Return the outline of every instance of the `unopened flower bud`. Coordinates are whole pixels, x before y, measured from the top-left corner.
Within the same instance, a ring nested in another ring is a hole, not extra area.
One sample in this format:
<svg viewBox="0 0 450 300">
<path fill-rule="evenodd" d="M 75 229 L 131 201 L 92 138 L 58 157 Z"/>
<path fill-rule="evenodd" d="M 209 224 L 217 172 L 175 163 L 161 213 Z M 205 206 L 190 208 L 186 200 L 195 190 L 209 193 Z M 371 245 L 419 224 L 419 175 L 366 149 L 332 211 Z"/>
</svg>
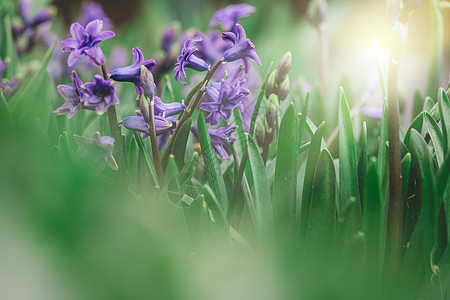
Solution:
<svg viewBox="0 0 450 300">
<path fill-rule="evenodd" d="M 140 77 L 140 81 L 144 91 L 144 93 L 149 99 L 153 99 L 156 88 L 156 85 L 154 81 L 154 78 L 151 72 L 143 65 L 141 67 Z"/>
<path fill-rule="evenodd" d="M 279 104 L 279 99 L 277 95 L 275 94 L 271 94 L 266 105 L 266 117 L 267 123 L 270 128 L 272 128 L 274 124 L 278 114 Z"/>
<path fill-rule="evenodd" d="M 315 26 L 318 27 L 325 21 L 327 13 L 328 7 L 326 0 L 315 0 L 311 1 L 309 6 L 308 9 L 308 17 L 309 21 Z"/>
<path fill-rule="evenodd" d="M 258 117 L 255 130 L 255 135 L 257 143 L 261 146 L 264 144 L 264 140 L 266 131 L 266 122 L 265 115 L 262 114 Z"/>
<path fill-rule="evenodd" d="M 292 64 L 292 56 L 290 51 L 289 51 L 285 53 L 281 59 L 278 65 L 277 72 L 277 83 L 279 86 L 283 80 L 284 82 L 284 80 L 286 76 L 289 72 Z"/>
<path fill-rule="evenodd" d="M 401 42 L 402 46 L 405 46 L 407 42 L 408 36 L 408 25 L 398 22 L 396 22 L 392 29 L 391 34 L 391 39 L 393 44 L 395 44 L 399 42 Z"/>
<path fill-rule="evenodd" d="M 139 101 L 139 105 L 142 116 L 147 123 L 151 122 L 150 121 L 150 102 L 147 97 L 141 97 Z"/>
<path fill-rule="evenodd" d="M 280 101 L 284 101 L 288 95 L 290 91 L 290 81 L 289 76 L 286 76 L 285 79 L 281 83 L 278 89 L 278 93 L 277 94 Z"/>
<path fill-rule="evenodd" d="M 179 31 L 180 25 L 179 23 L 175 22 L 166 27 L 165 29 L 162 36 L 161 40 L 161 44 L 162 48 L 165 52 L 169 52 L 170 49 L 175 40 L 176 37 Z"/>
<path fill-rule="evenodd" d="M 270 74 L 266 88 L 265 93 L 266 98 L 268 99 L 271 94 L 273 94 L 276 88 L 276 84 L 277 70 L 275 70 Z"/>
</svg>

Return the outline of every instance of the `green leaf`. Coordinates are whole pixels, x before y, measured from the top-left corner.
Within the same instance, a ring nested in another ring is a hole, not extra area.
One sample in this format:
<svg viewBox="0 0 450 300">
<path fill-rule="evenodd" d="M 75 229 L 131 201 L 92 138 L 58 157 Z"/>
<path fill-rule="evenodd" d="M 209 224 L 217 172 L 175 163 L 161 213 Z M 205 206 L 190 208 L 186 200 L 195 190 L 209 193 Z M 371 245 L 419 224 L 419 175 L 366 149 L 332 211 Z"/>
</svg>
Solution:
<svg viewBox="0 0 450 300">
<path fill-rule="evenodd" d="M 191 118 L 188 118 L 184 124 L 183 124 L 175 138 L 174 145 L 171 152 L 175 155 L 175 162 L 180 170 L 183 166 L 185 162 L 185 154 L 187 142 L 189 137 L 192 120 Z"/>
<path fill-rule="evenodd" d="M 360 197 L 362 200 L 363 196 L 363 192 L 364 182 L 367 166 L 368 161 L 367 142 L 367 126 L 365 120 L 363 123 L 363 128 L 361 134 L 361 144 L 359 157 L 358 164 L 358 175 L 359 189 Z"/>
<path fill-rule="evenodd" d="M 402 166 L 402 179 L 403 187 L 402 185 L 403 191 L 403 198 L 405 202 L 405 200 L 407 193 L 408 184 L 410 175 L 411 158 L 411 154 L 409 153 L 407 153 L 403 158 L 401 162 Z"/>
<path fill-rule="evenodd" d="M 410 138 L 411 130 L 414 129 L 418 131 L 418 132 L 422 132 L 423 125 L 424 119 L 424 114 L 422 111 L 412 122 L 409 127 L 405 135 L 404 139 L 404 143 L 409 150 L 410 148 Z"/>
<path fill-rule="evenodd" d="M 383 110 L 381 122 L 380 134 L 380 138 L 378 148 L 378 156 L 377 160 L 378 164 L 377 168 L 378 172 L 378 181 L 380 185 L 382 184 L 384 175 L 388 165 L 386 164 L 387 154 L 387 150 L 386 143 L 388 139 L 388 120 L 387 107 L 387 103 L 385 102 L 383 106 Z"/>
<path fill-rule="evenodd" d="M 217 158 L 211 142 L 210 136 L 206 126 L 205 118 L 203 113 L 199 113 L 197 122 L 198 126 L 198 135 L 202 151 L 203 158 L 205 163 L 206 172 L 206 176 L 208 180 L 209 185 L 214 193 L 215 196 L 219 202 L 219 205 L 222 212 L 226 213 L 228 209 L 228 200 L 225 185 Z"/>
<path fill-rule="evenodd" d="M 199 156 L 198 152 L 194 151 L 190 159 L 184 166 L 182 170 L 180 171 L 179 178 L 180 185 L 182 185 L 188 181 L 194 174 L 198 164 Z"/>
<path fill-rule="evenodd" d="M 414 129 L 411 130 L 411 146 L 412 164 L 420 178 L 416 178 L 418 183 L 416 193 L 419 199 L 422 198 L 422 210 L 421 212 L 424 216 L 424 252 L 428 256 L 437 241 L 438 233 L 437 227 L 438 225 L 438 213 L 440 205 L 437 199 L 437 193 L 435 181 L 434 179 L 432 159 L 428 148 L 421 134 Z"/>
<path fill-rule="evenodd" d="M 299 122 L 298 134 L 298 145 L 299 149 L 301 148 L 301 144 L 303 135 L 306 125 L 307 118 L 309 105 L 310 94 L 309 90 L 306 95 L 305 101 L 305 105 L 302 113 L 301 114 Z"/>
<path fill-rule="evenodd" d="M 302 196 L 300 214 L 297 210 L 297 227 L 300 231 L 300 235 L 301 237 L 305 236 L 306 231 L 308 227 L 308 218 L 311 205 L 311 199 L 315 168 L 320 154 L 321 145 L 325 126 L 325 122 L 322 122 L 317 129 L 315 133 L 312 138 L 308 153 L 305 172 L 303 188 Z"/>
<path fill-rule="evenodd" d="M 432 109 L 434 105 L 434 102 L 432 98 L 428 97 L 426 97 L 423 108 L 422 110 L 429 113 Z"/>
<path fill-rule="evenodd" d="M 438 125 L 434 119 L 429 113 L 425 112 L 424 111 L 425 119 L 425 123 L 427 127 L 427 130 L 431 138 L 431 139 L 435 153 L 437 162 L 439 167 L 443 164 L 444 158 L 444 142 L 442 134 L 440 129 Z"/>
<path fill-rule="evenodd" d="M 142 139 L 139 133 L 135 131 L 132 133 L 134 134 L 134 138 L 147 166 L 150 172 L 151 177 L 153 181 L 153 183 L 157 184 L 158 182 L 157 176 L 156 173 L 154 166 L 151 162 L 148 152 Z"/>
<path fill-rule="evenodd" d="M 216 197 L 214 192 L 210 186 L 205 184 L 203 187 L 204 194 L 205 198 L 205 201 L 212 212 L 213 214 L 215 223 L 219 229 L 219 231 L 221 231 L 228 227 L 228 223 L 226 218 L 226 214 L 225 212 L 222 208 L 223 205 Z"/>
<path fill-rule="evenodd" d="M 12 121 L 11 116 L 9 110 L 8 104 L 5 98 L 1 92 L 0 93 L 0 129 L 2 130 L 3 134 L 7 134 L 8 130 L 12 128 Z"/>
<path fill-rule="evenodd" d="M 167 165 L 165 171 L 165 180 L 166 178 L 167 182 L 170 182 L 171 179 L 176 177 L 178 175 L 179 171 L 176 163 L 176 159 L 174 155 L 172 154 L 169 155 L 169 156 Z"/>
<path fill-rule="evenodd" d="M 11 114 L 15 116 L 19 116 L 23 121 L 32 117 L 41 117 L 44 127 L 47 128 L 48 121 L 43 119 L 48 117 L 48 112 L 51 108 L 48 95 L 49 77 L 47 69 L 47 66 L 52 56 L 56 43 L 46 52 L 45 58 L 44 57 L 39 69 L 31 76 L 26 80 L 22 86 L 9 100 Z"/>
<path fill-rule="evenodd" d="M 273 221 L 273 213 L 269 187 L 266 174 L 265 166 L 258 148 L 252 137 L 248 134 L 248 151 L 249 163 L 253 172 L 254 180 L 254 202 L 256 214 L 257 228 L 260 236 L 271 228 Z"/>
<path fill-rule="evenodd" d="M 345 96 L 343 89 L 341 87 L 340 92 L 339 125 L 339 173 L 340 195 L 340 211 L 346 211 L 352 197 L 356 198 L 356 210 L 360 215 L 361 211 L 359 198 L 358 183 L 358 174 L 356 150 L 352 121 L 349 108 Z M 359 230 L 359 228 L 355 228 L 355 232 Z"/>
<path fill-rule="evenodd" d="M 18 67 L 18 57 L 15 44 L 12 35 L 11 20 L 9 15 L 2 18 L 0 28 L 1 28 L 0 37 L 0 48 L 1 50 L 0 57 L 4 60 L 8 58 L 9 60 L 8 66 L 5 72 L 4 77 L 9 79 L 17 75 Z"/>
<path fill-rule="evenodd" d="M 449 153 L 450 147 L 450 104 L 449 100 L 445 91 L 441 88 L 439 91 L 438 100 L 439 110 L 441 118 L 443 136 L 444 140 L 444 150 L 445 150 L 444 154 L 446 155 Z"/>
<path fill-rule="evenodd" d="M 383 215 L 382 206 L 378 181 L 377 168 L 377 163 L 375 158 L 372 158 L 369 163 L 364 182 L 363 197 L 364 225 L 364 231 L 366 232 L 368 248 L 368 257 L 367 261 L 368 265 L 368 269 L 372 270 L 368 276 L 372 282 L 376 282 L 380 280 L 381 272 L 383 265 L 384 251 L 382 235 L 383 229 Z"/>
<path fill-rule="evenodd" d="M 336 225 L 337 222 L 336 217 L 335 187 L 336 179 L 334 164 L 331 155 L 327 149 L 323 149 L 318 159 L 314 174 L 310 209 L 308 218 L 308 222 L 306 247 L 312 249 L 312 251 L 321 251 L 328 252 L 330 248 L 328 245 L 332 244 L 335 237 Z"/>
<path fill-rule="evenodd" d="M 285 113 L 281 122 L 279 131 L 278 148 L 276 159 L 275 176 L 273 190 L 274 215 L 277 224 L 285 226 L 292 229 L 295 221 L 296 211 L 297 171 L 297 158 L 298 142 L 297 121 L 294 104 L 291 103 Z"/>
<path fill-rule="evenodd" d="M 249 133 L 252 138 L 255 130 L 256 117 L 257 118 L 262 101 L 264 97 L 265 91 L 270 74 L 272 70 L 273 64 L 273 62 L 271 62 L 264 78 L 263 83 L 261 86 L 260 92 L 257 99 L 252 115 Z"/>
</svg>

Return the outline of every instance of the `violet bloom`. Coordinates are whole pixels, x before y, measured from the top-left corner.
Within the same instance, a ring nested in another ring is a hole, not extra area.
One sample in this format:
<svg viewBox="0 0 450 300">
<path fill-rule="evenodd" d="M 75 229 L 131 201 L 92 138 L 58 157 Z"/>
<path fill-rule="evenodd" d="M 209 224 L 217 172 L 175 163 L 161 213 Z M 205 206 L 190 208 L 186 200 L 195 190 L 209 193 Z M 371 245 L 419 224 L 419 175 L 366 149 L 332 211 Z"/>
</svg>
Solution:
<svg viewBox="0 0 450 300">
<path fill-rule="evenodd" d="M 108 109 L 112 105 L 119 105 L 119 100 L 115 93 L 114 87 L 112 82 L 108 80 L 104 80 L 100 75 L 95 75 L 93 82 L 87 83 L 81 88 L 84 90 L 84 103 L 86 106 L 95 107 L 96 113 L 102 113 Z"/>
<path fill-rule="evenodd" d="M 31 1 L 25 0 L 21 0 L 18 6 L 19 14 L 23 21 L 24 25 L 23 31 L 25 31 L 25 35 L 29 37 L 32 35 L 32 31 L 40 25 L 45 23 L 51 20 L 55 14 L 55 9 L 52 7 L 45 7 L 38 11 L 36 15 L 32 17 L 31 12 L 32 5 Z"/>
<path fill-rule="evenodd" d="M 137 95 L 137 99 L 139 99 L 144 91 L 141 84 L 140 80 L 141 70 L 141 66 L 145 66 L 150 72 L 154 69 L 156 63 L 154 59 L 144 60 L 144 56 L 138 47 L 132 49 L 133 57 L 133 61 L 131 65 L 127 67 L 120 68 L 113 70 L 110 74 L 110 78 L 116 81 L 127 82 L 131 82 L 135 84 Z"/>
<path fill-rule="evenodd" d="M 74 138 L 76 143 L 82 148 L 86 151 L 85 156 L 94 160 L 95 162 L 103 164 L 102 168 L 105 165 L 107 165 L 114 170 L 118 170 L 118 166 L 113 156 L 113 148 L 114 138 L 107 136 L 101 136 L 97 130 L 91 138 L 84 138 L 80 136 L 74 134 Z"/>
<path fill-rule="evenodd" d="M 235 125 L 228 125 L 230 126 L 223 127 L 216 129 L 208 129 L 208 133 L 210 134 L 211 141 L 214 148 L 217 154 L 224 159 L 229 160 L 230 158 L 227 152 L 224 148 L 224 145 L 232 143 L 238 139 L 230 135 L 236 130 L 237 126 Z M 191 127 L 191 131 L 198 137 L 198 129 L 196 125 L 195 127 Z"/>
<path fill-rule="evenodd" d="M 213 31 L 207 35 L 202 33 L 197 33 L 197 37 L 198 36 L 202 37 L 202 41 L 197 43 L 198 47 L 198 51 L 196 55 L 211 64 L 215 64 L 218 61 L 223 57 L 225 51 L 231 47 L 229 43 L 225 42 L 221 37 L 221 33 L 217 31 Z"/>
<path fill-rule="evenodd" d="M 7 68 L 8 64 L 8 62 L 6 61 L 4 61 L 0 59 L 0 83 L 3 79 L 3 74 Z"/>
<path fill-rule="evenodd" d="M 241 65 L 227 80 L 224 80 L 220 83 L 213 83 L 205 89 L 205 96 L 208 101 L 201 103 L 199 108 L 209 113 L 205 120 L 208 123 L 212 125 L 216 125 L 219 119 L 227 120 L 231 117 L 232 111 L 235 107 L 239 107 L 242 112 L 244 108 L 241 101 L 249 94 L 249 89 L 240 86 L 245 81 L 242 77 L 243 73 L 243 69 Z"/>
<path fill-rule="evenodd" d="M 58 108 L 52 113 L 55 115 L 67 115 L 68 119 L 73 118 L 77 111 L 83 108 L 83 100 L 84 92 L 82 88 L 83 83 L 78 76 L 74 69 L 71 74 L 72 86 L 60 85 L 57 86 L 57 90 L 64 99 L 68 101 Z"/>
<path fill-rule="evenodd" d="M 162 48 L 165 52 L 169 52 L 171 47 L 174 42 L 178 32 L 179 28 L 178 23 L 173 23 L 168 26 L 164 29 L 163 34 L 161 38 L 161 46 Z"/>
<path fill-rule="evenodd" d="M 68 65 L 69 67 L 73 66 L 82 55 L 88 56 L 95 64 L 100 65 L 104 64 L 104 56 L 99 44 L 104 41 L 116 37 L 113 31 L 102 31 L 103 23 L 101 20 L 95 20 L 88 23 L 84 29 L 83 26 L 76 22 L 71 25 L 70 32 L 73 38 L 69 38 L 61 42 L 63 48 L 63 52 L 67 52 L 70 53 L 68 60 Z"/>
<path fill-rule="evenodd" d="M 81 14 L 77 20 L 75 20 L 83 26 L 85 26 L 90 22 L 98 19 L 103 21 L 103 27 L 106 29 L 112 29 L 113 27 L 113 23 L 111 19 L 106 15 L 101 4 L 96 2 L 89 2 L 91 3 L 87 3 L 83 4 L 83 6 Z"/>
<path fill-rule="evenodd" d="M 122 119 L 119 124 L 125 127 L 130 130 L 138 131 L 147 134 L 145 135 L 150 135 L 148 124 L 142 116 L 132 116 Z M 171 118 L 167 118 L 160 116 L 155 116 L 155 123 L 156 135 L 160 135 L 168 131 L 173 128 L 173 122 L 177 119 Z"/>
<path fill-rule="evenodd" d="M 163 103 L 159 97 L 155 96 L 154 99 L 154 107 L 155 115 L 165 117 L 170 116 L 181 113 L 184 110 L 185 106 L 183 103 L 176 102 L 168 103 Z"/>
<path fill-rule="evenodd" d="M 183 85 L 186 84 L 183 79 L 187 79 L 186 78 L 185 68 L 190 68 L 200 72 L 209 70 L 209 65 L 202 59 L 193 54 L 199 49 L 195 47 L 195 43 L 202 41 L 202 37 L 195 37 L 185 41 L 181 53 L 177 58 L 177 62 L 174 70 L 175 80 L 179 80 Z"/>
<path fill-rule="evenodd" d="M 250 63 L 253 59 L 257 64 L 261 66 L 261 61 L 256 53 L 254 44 L 250 40 L 246 38 L 246 34 L 243 28 L 240 24 L 236 24 L 236 28 L 237 34 L 230 32 L 226 32 L 222 33 L 222 38 L 227 41 L 231 42 L 233 46 L 224 53 L 224 61 L 231 62 L 239 59 L 243 59 L 245 72 L 247 73 L 250 68 Z"/>
<path fill-rule="evenodd" d="M 217 25 L 220 24 L 224 31 L 234 31 L 236 24 L 240 18 L 248 17 L 250 14 L 255 12 L 256 8 L 248 4 L 237 4 L 233 5 L 229 5 L 226 7 L 218 10 L 214 15 L 211 20 L 209 24 L 209 28 L 212 28 Z"/>
<path fill-rule="evenodd" d="M 382 116 L 383 110 L 381 107 L 371 106 L 365 106 L 360 109 L 361 114 L 369 118 L 377 120 L 381 120 Z"/>
</svg>

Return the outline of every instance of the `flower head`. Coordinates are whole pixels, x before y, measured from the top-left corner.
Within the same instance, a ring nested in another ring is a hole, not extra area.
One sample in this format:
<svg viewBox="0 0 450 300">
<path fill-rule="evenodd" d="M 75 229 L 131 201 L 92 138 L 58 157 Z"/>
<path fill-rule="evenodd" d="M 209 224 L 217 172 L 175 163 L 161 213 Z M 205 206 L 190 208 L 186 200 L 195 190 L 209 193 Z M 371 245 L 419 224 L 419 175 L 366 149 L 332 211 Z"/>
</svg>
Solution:
<svg viewBox="0 0 450 300">
<path fill-rule="evenodd" d="M 8 64 L 8 62 L 6 61 L 2 61 L 0 58 L 0 82 L 1 82 L 3 78 L 3 74 L 7 68 Z"/>
<path fill-rule="evenodd" d="M 383 110 L 381 107 L 373 106 L 365 106 L 360 109 L 361 114 L 371 119 L 380 120 L 382 117 Z"/>
<path fill-rule="evenodd" d="M 67 115 L 69 119 L 73 118 L 77 111 L 83 107 L 83 100 L 84 92 L 82 88 L 83 83 L 78 76 L 74 69 L 71 74 L 72 86 L 60 85 L 57 86 L 57 90 L 64 99 L 68 101 L 58 108 L 52 113 L 55 115 Z"/>
<path fill-rule="evenodd" d="M 67 52 L 70 53 L 68 60 L 68 65 L 69 67 L 73 66 L 82 55 L 88 56 L 95 64 L 100 65 L 104 64 L 104 56 L 99 44 L 105 40 L 116 37 L 113 31 L 102 31 L 103 23 L 101 20 L 95 20 L 88 23 L 85 28 L 83 26 L 76 22 L 71 25 L 70 32 L 72 37 L 61 42 L 63 48 L 63 52 Z"/>
<path fill-rule="evenodd" d="M 233 5 L 229 5 L 226 7 L 218 10 L 214 15 L 211 20 L 209 24 L 209 28 L 212 28 L 219 24 L 220 24 L 224 31 L 234 31 L 236 24 L 240 18 L 248 17 L 252 13 L 256 12 L 256 8 L 248 4 L 237 4 Z"/>
<path fill-rule="evenodd" d="M 144 60 L 144 56 L 138 47 L 132 49 L 133 55 L 133 61 L 131 65 L 127 67 L 120 68 L 113 70 L 110 74 L 110 78 L 116 81 L 124 81 L 131 82 L 135 84 L 137 95 L 138 100 L 144 91 L 142 87 L 140 79 L 141 71 L 141 66 L 145 66 L 150 72 L 154 69 L 156 63 L 154 59 L 148 60 Z"/>
<path fill-rule="evenodd" d="M 120 124 L 127 128 L 127 129 L 141 132 L 150 135 L 148 124 L 142 116 L 130 116 L 120 121 Z M 155 120 L 156 135 L 160 135 L 165 132 L 170 130 L 173 126 L 173 122 L 177 119 L 171 118 L 167 118 L 160 116 L 155 116 Z"/>
<path fill-rule="evenodd" d="M 161 38 L 161 44 L 162 48 L 165 52 L 169 52 L 171 47 L 174 42 L 179 30 L 179 24 L 177 23 L 173 23 L 171 24 L 165 28 L 163 34 Z"/>
<path fill-rule="evenodd" d="M 181 113 L 184 110 L 185 106 L 183 103 L 177 102 L 167 103 L 163 103 L 159 97 L 155 96 L 154 99 L 154 105 L 155 115 L 160 116 L 166 117 Z"/>
<path fill-rule="evenodd" d="M 225 51 L 231 47 L 230 44 L 222 40 L 220 32 L 214 31 L 208 34 L 198 33 L 196 35 L 202 37 L 202 41 L 197 43 L 198 49 L 196 55 L 211 64 L 215 64 L 218 61 L 223 57 Z"/>
<path fill-rule="evenodd" d="M 236 24 L 236 28 L 237 34 L 233 32 L 226 32 L 222 33 L 222 38 L 227 41 L 231 42 L 233 46 L 224 53 L 224 61 L 231 62 L 239 59 L 243 59 L 245 72 L 248 72 L 250 68 L 250 63 L 252 59 L 259 65 L 261 65 L 261 61 L 256 53 L 254 44 L 250 40 L 246 38 L 246 34 L 243 28 L 240 24 Z"/>
<path fill-rule="evenodd" d="M 230 158 L 227 152 L 224 148 L 224 145 L 232 143 L 238 139 L 231 136 L 231 134 L 235 132 L 237 126 L 233 125 L 228 126 L 219 128 L 220 129 L 208 129 L 208 133 L 210 134 L 211 141 L 214 148 L 217 154 L 224 159 L 229 160 Z M 198 136 L 198 129 L 196 125 L 195 127 L 191 127 L 191 131 L 193 132 L 195 136 Z"/>
<path fill-rule="evenodd" d="M 87 83 L 81 88 L 84 90 L 84 105 L 94 107 L 97 113 L 102 113 L 108 109 L 112 105 L 119 105 L 119 100 L 115 93 L 114 87 L 112 82 L 108 80 L 104 80 L 100 75 L 95 75 L 93 82 Z"/>
<path fill-rule="evenodd" d="M 107 165 L 114 170 L 118 170 L 118 166 L 113 156 L 113 148 L 114 138 L 107 136 L 101 136 L 97 130 L 90 139 L 75 135 L 74 134 L 74 138 L 77 144 L 86 151 L 86 156 L 87 156 L 97 162 L 103 163 Z"/>
<path fill-rule="evenodd" d="M 195 37 L 185 41 L 180 55 L 178 56 L 176 65 L 174 70 L 175 80 L 179 80 L 183 85 L 186 84 L 183 79 L 187 79 L 186 78 L 185 68 L 190 68 L 200 72 L 209 70 L 209 65 L 202 59 L 193 54 L 199 49 L 195 47 L 196 42 L 202 41 L 202 37 Z"/>
<path fill-rule="evenodd" d="M 40 25 L 45 23 L 51 20 L 55 14 L 55 9 L 52 7 L 45 7 L 38 11 L 36 15 L 32 17 L 31 12 L 32 5 L 31 1 L 25 0 L 20 0 L 18 6 L 19 10 L 19 14 L 23 21 L 26 29 L 34 29 Z"/>
<path fill-rule="evenodd" d="M 240 86 L 246 81 L 242 78 L 243 72 L 243 67 L 241 66 L 226 80 L 222 80 L 220 85 L 217 83 L 213 83 L 205 89 L 205 94 L 208 101 L 200 104 L 201 109 L 209 113 L 205 120 L 212 125 L 216 125 L 219 119 L 227 120 L 231 117 L 232 111 L 235 107 L 239 107 L 243 111 L 242 101 L 249 93 L 249 89 Z"/>
</svg>

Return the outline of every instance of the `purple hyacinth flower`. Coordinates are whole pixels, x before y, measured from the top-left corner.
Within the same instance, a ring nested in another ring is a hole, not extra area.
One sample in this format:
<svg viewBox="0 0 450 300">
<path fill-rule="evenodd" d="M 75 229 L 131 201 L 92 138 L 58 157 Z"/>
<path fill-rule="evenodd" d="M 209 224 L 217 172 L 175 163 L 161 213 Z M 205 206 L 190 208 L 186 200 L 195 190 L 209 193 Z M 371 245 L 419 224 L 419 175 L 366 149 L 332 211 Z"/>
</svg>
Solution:
<svg viewBox="0 0 450 300">
<path fill-rule="evenodd" d="M 213 83 L 205 89 L 205 96 L 208 101 L 201 103 L 199 108 L 209 113 L 206 118 L 206 122 L 212 125 L 216 125 L 219 119 L 227 120 L 231 117 L 232 111 L 235 107 L 239 107 L 242 112 L 243 110 L 242 100 L 249 94 L 249 89 L 240 86 L 246 81 L 242 77 L 243 73 L 243 69 L 241 65 L 227 80 L 222 80 L 221 84 Z"/>
<path fill-rule="evenodd" d="M 94 161 L 108 165 L 112 170 L 118 170 L 118 166 L 113 156 L 113 148 L 114 138 L 107 136 L 101 136 L 97 130 L 91 138 L 84 138 L 75 134 L 74 133 L 74 138 L 77 144 L 86 151 L 85 157 L 86 156 L 94 160 Z"/>
<path fill-rule="evenodd" d="M 40 25 L 47 22 L 51 20 L 55 14 L 55 9 L 51 7 L 45 7 L 38 11 L 34 17 L 31 16 L 31 11 L 32 5 L 31 1 L 25 0 L 21 0 L 18 6 L 19 14 L 25 24 L 25 28 L 34 29 Z"/>
<path fill-rule="evenodd" d="M 55 115 L 67 115 L 68 119 L 73 118 L 77 111 L 83 108 L 83 100 L 84 92 L 82 88 L 83 83 L 78 76 L 74 69 L 71 74 L 72 86 L 60 85 L 57 86 L 57 90 L 64 99 L 68 101 L 58 108 L 52 113 Z"/>
<path fill-rule="evenodd" d="M 381 107 L 371 106 L 365 106 L 360 109 L 360 110 L 363 115 L 369 118 L 377 120 L 381 120 L 383 111 Z"/>
<path fill-rule="evenodd" d="M 237 126 L 235 125 L 228 125 L 230 126 L 223 127 L 216 129 L 208 129 L 208 133 L 210 134 L 211 141 L 214 148 L 217 154 L 224 159 L 229 160 L 230 158 L 227 152 L 224 148 L 224 144 L 231 144 L 238 139 L 230 135 L 236 130 Z M 195 136 L 198 136 L 198 129 L 196 125 L 195 127 L 191 127 L 191 131 L 193 132 Z"/>
<path fill-rule="evenodd" d="M 202 59 L 193 54 L 199 49 L 195 47 L 195 43 L 202 41 L 202 37 L 195 37 L 185 41 L 181 53 L 177 58 L 177 62 L 174 70 L 175 80 L 180 81 L 183 85 L 187 83 L 183 82 L 186 77 L 185 68 L 190 68 L 200 72 L 209 70 L 209 65 Z"/>
<path fill-rule="evenodd" d="M 246 38 L 246 34 L 243 28 L 240 24 L 236 24 L 236 28 L 237 34 L 230 32 L 226 32 L 222 33 L 222 38 L 227 41 L 231 42 L 233 46 L 224 53 L 224 61 L 231 62 L 239 59 L 243 59 L 245 72 L 247 73 L 250 68 L 250 63 L 253 59 L 257 64 L 261 66 L 261 61 L 256 53 L 254 44 L 250 40 Z"/>
<path fill-rule="evenodd" d="M 104 80 L 100 75 L 95 75 L 93 82 L 87 83 L 82 87 L 84 91 L 84 103 L 86 106 L 95 107 L 96 113 L 102 113 L 108 109 L 112 105 L 119 105 L 119 100 L 115 93 L 114 87 L 112 82 L 108 80 Z"/>
<path fill-rule="evenodd" d="M 173 23 L 165 28 L 162 35 L 161 40 L 161 45 L 162 49 L 166 52 L 169 52 L 171 47 L 174 42 L 178 32 L 178 27 L 179 27 L 177 23 Z"/>
<path fill-rule="evenodd" d="M 184 110 L 185 106 L 183 103 L 176 102 L 168 103 L 163 103 L 161 99 L 155 95 L 154 100 L 154 105 L 155 115 L 160 116 L 166 117 L 181 113 Z"/>
<path fill-rule="evenodd" d="M 79 17 L 76 21 L 82 25 L 83 26 L 85 26 L 90 22 L 98 19 L 103 21 L 103 28 L 106 29 L 112 29 L 113 27 L 113 23 L 111 19 L 105 13 L 101 4 L 96 2 L 92 2 L 84 4 L 83 5 L 81 14 Z"/>
<path fill-rule="evenodd" d="M 116 81 L 122 81 L 131 82 L 135 84 L 137 95 L 137 99 L 139 99 L 144 91 L 140 82 L 141 66 L 145 66 L 151 73 L 153 71 L 156 63 L 154 59 L 144 60 L 144 56 L 140 49 L 137 47 L 132 49 L 133 57 L 133 61 L 131 65 L 126 67 L 120 68 L 113 70 L 110 74 L 110 78 Z"/>
<path fill-rule="evenodd" d="M 149 136 L 150 134 L 148 124 L 142 116 L 130 116 L 120 121 L 120 124 L 127 128 L 127 129 L 141 132 Z M 167 118 L 160 116 L 155 116 L 155 125 L 156 133 L 158 136 L 172 129 L 173 125 L 173 118 Z"/>
<path fill-rule="evenodd" d="M 73 38 L 69 38 L 61 42 L 64 52 L 70 53 L 68 60 L 68 65 L 69 67 L 73 66 L 82 55 L 88 56 L 95 64 L 100 65 L 104 64 L 104 56 L 99 44 L 104 41 L 116 37 L 113 31 L 102 31 L 103 23 L 101 20 L 94 20 L 87 24 L 85 29 L 83 26 L 76 22 L 71 25 L 70 32 Z"/>
<path fill-rule="evenodd" d="M 7 68 L 8 64 L 9 63 L 0 59 L 0 82 L 1 82 L 3 78 L 3 74 Z"/>
<path fill-rule="evenodd" d="M 195 54 L 210 64 L 214 64 L 218 61 L 223 57 L 225 51 L 229 49 L 232 46 L 221 38 L 221 33 L 217 31 L 213 31 L 207 35 L 202 33 L 197 33 L 197 37 L 198 36 L 202 37 L 202 41 L 197 43 L 198 48 L 198 52 Z"/>
<path fill-rule="evenodd" d="M 209 24 L 209 28 L 212 28 L 217 25 L 220 24 L 224 31 L 234 31 L 236 24 L 240 18 L 244 18 L 249 16 L 250 14 L 255 12 L 256 8 L 248 4 L 236 4 L 234 5 L 229 5 L 226 7 L 218 10 L 214 15 L 211 20 Z"/>
</svg>

